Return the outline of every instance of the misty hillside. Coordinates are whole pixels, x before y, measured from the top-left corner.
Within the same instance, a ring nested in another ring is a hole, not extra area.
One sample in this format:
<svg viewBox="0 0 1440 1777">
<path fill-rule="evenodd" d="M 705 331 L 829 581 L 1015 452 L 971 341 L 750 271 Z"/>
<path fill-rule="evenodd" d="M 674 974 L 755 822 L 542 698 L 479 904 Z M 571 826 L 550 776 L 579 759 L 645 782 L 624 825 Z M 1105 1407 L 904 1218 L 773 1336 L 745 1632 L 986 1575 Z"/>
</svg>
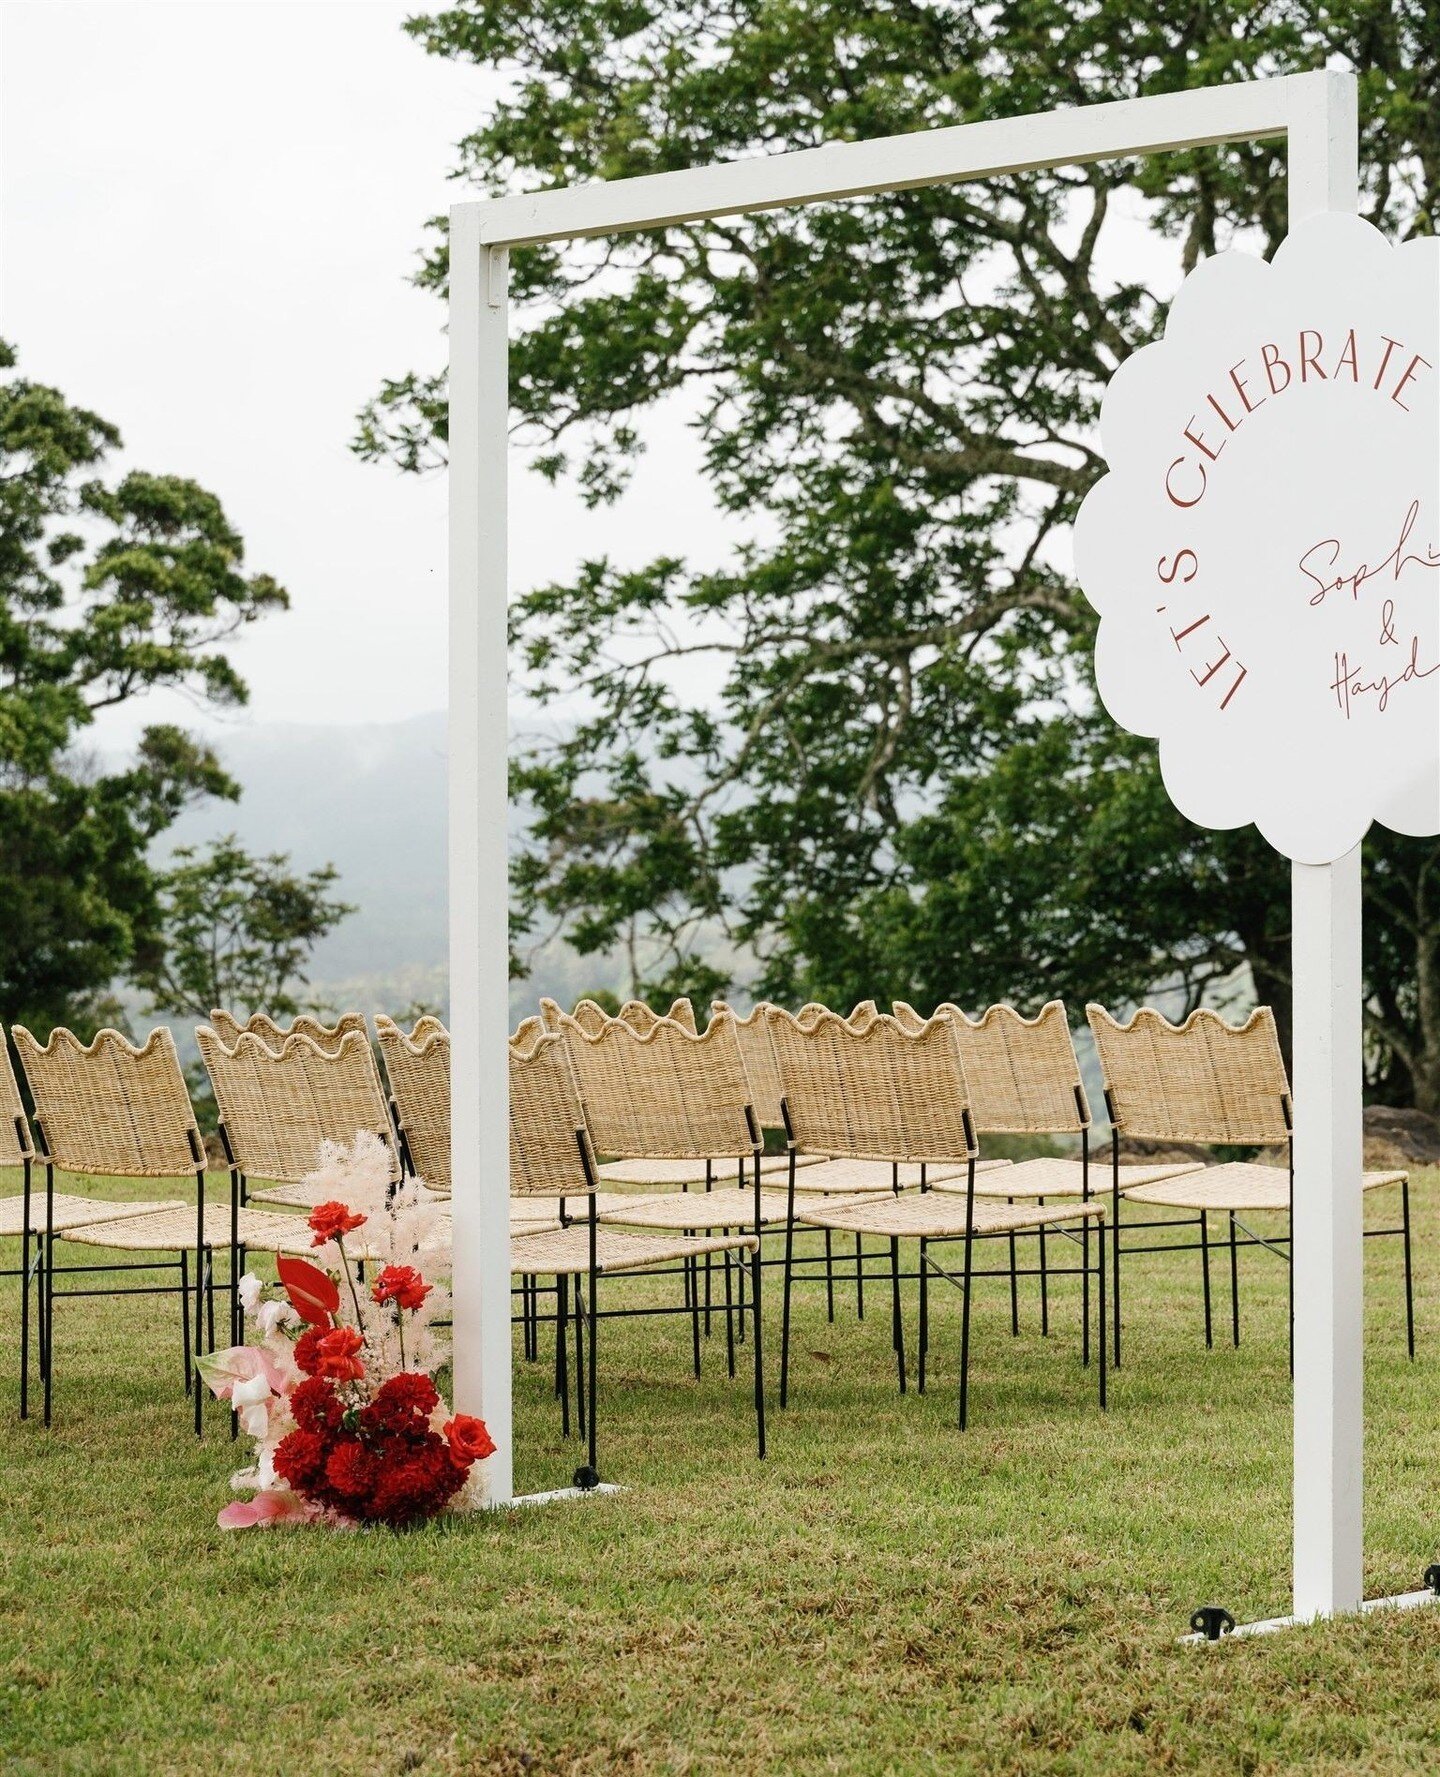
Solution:
<svg viewBox="0 0 1440 1777">
<path fill-rule="evenodd" d="M 234 831 L 248 850 L 289 852 L 297 866 L 308 870 L 332 862 L 340 872 L 338 893 L 358 909 L 315 949 L 310 992 L 328 1004 L 400 1011 L 419 1001 L 446 1012 L 446 716 L 439 711 L 402 721 L 349 726 L 264 725 L 223 732 L 215 743 L 226 767 L 243 787 L 239 804 L 210 802 L 187 812 L 163 838 L 165 852 Z M 579 957 L 564 943 L 550 943 L 537 954 L 531 978 L 512 985 L 511 1008 L 518 1019 L 543 992 L 568 1003 L 597 987 L 624 990 L 627 975 L 619 958 Z"/>
</svg>

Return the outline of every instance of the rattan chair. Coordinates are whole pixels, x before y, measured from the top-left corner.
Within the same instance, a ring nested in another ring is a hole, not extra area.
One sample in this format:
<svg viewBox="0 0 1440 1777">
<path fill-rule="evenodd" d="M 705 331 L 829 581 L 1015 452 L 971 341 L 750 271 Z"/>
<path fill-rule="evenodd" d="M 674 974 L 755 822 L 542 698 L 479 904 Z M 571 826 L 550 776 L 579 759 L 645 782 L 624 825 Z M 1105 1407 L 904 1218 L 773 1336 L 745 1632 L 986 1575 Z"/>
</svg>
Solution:
<svg viewBox="0 0 1440 1777">
<path fill-rule="evenodd" d="M 1272 1212 L 1290 1216 L 1293 1203 L 1292 1100 L 1272 1010 L 1259 1006 L 1240 1025 L 1231 1025 L 1210 1010 L 1197 1010 L 1177 1027 L 1152 1008 L 1141 1008 L 1127 1022 L 1118 1021 L 1099 1005 L 1089 1004 L 1086 1015 L 1097 1047 L 1112 1130 L 1111 1163 L 1119 1177 L 1121 1138 L 1285 1150 L 1285 1166 L 1233 1161 L 1122 1191 L 1119 1201 L 1191 1212 L 1199 1228 L 1206 1345 L 1213 1346 L 1209 1213 L 1227 1216 L 1232 1314 L 1232 1343 L 1239 1345 L 1238 1251 L 1241 1246 L 1261 1246 L 1289 1260 L 1289 1236 L 1262 1238 L 1243 1224 L 1244 1214 Z M 1365 1192 L 1396 1184 L 1401 1188 L 1402 1226 L 1367 1230 L 1367 1237 L 1396 1236 L 1403 1240 L 1407 1349 L 1415 1356 L 1408 1173 L 1401 1171 L 1365 1171 L 1361 1180 Z M 1118 1301 L 1114 1321 L 1117 1355 L 1121 1341 Z M 1113 1230 L 1119 1265 L 1120 1223 Z M 1290 1327 L 1293 1339 L 1293 1277 Z"/>
<path fill-rule="evenodd" d="M 570 1279 L 575 1285 L 573 1320 L 577 1343 L 577 1393 L 581 1430 L 588 1440 L 588 1464 L 576 1473 L 576 1485 L 592 1487 L 598 1483 L 597 1390 L 598 1279 L 603 1275 L 648 1273 L 678 1265 L 688 1282 L 688 1300 L 682 1307 L 644 1307 L 644 1314 L 689 1314 L 694 1361 L 698 1374 L 699 1336 L 695 1288 L 695 1262 L 701 1255 L 724 1254 L 727 1270 L 732 1255 L 749 1254 L 755 1268 L 759 1244 L 752 1235 L 705 1237 L 629 1233 L 601 1225 L 593 1200 L 598 1196 L 593 1147 L 566 1034 L 545 1033 L 528 1047 L 512 1043 L 510 1055 L 511 1190 L 518 1196 L 590 1196 L 593 1208 L 586 1224 L 511 1238 L 511 1273 L 556 1277 L 556 1386 L 565 1404 L 564 1429 L 568 1432 L 567 1332 Z M 764 1392 L 761 1353 L 761 1306 L 757 1267 L 751 1305 L 755 1377 L 754 1388 L 759 1456 L 765 1456 Z M 669 1030 L 694 1043 L 703 1042 L 672 1026 L 657 1027 L 646 1040 L 636 1037 L 627 1026 L 616 1026 L 624 1042 L 666 1042 Z M 588 1377 L 583 1342 L 588 1336 Z"/>
<path fill-rule="evenodd" d="M 433 1190 L 448 1197 L 451 1191 L 450 1079 L 450 1035 L 441 1021 L 433 1016 L 422 1016 L 408 1034 L 382 1013 L 375 1018 L 376 1033 L 390 1088 L 390 1104 L 404 1163 Z M 555 1226 L 588 1216 L 588 1195 L 568 1204 L 557 1198 L 512 1196 L 510 1208 L 511 1232 Z M 522 1021 L 511 1041 L 527 1051 L 543 1030 L 542 1020 L 535 1016 Z M 619 1193 L 599 1193 L 596 1198 L 602 1209 L 620 1206 L 625 1200 Z"/>
<path fill-rule="evenodd" d="M 191 1365 L 204 1349 L 207 1306 L 213 1348 L 214 1251 L 229 1247 L 232 1331 L 238 1317 L 239 1254 L 247 1244 L 302 1252 L 310 1243 L 298 1218 L 241 1210 L 234 1194 L 228 1207 L 206 1203 L 206 1158 L 170 1030 L 158 1027 L 138 1049 L 114 1030 L 102 1030 L 88 1046 L 60 1028 L 43 1045 L 21 1025 L 12 1032 L 35 1104 L 34 1130 L 46 1171 L 47 1206 L 40 1313 L 45 1423 L 50 1424 L 54 1365 L 53 1312 L 55 1297 L 136 1293 L 128 1290 L 55 1289 L 55 1238 L 102 1249 L 142 1254 L 175 1252 L 185 1338 L 185 1370 L 194 1401 L 196 1432 L 200 1432 L 204 1391 Z M 180 1200 L 117 1207 L 114 1217 L 56 1229 L 53 1214 L 53 1182 L 56 1168 L 75 1174 L 145 1178 L 195 1178 L 194 1210 Z M 196 1252 L 193 1347 L 190 1339 L 188 1253 Z M 106 1265 L 103 1271 L 171 1269 L 152 1260 L 133 1265 Z"/>
<path fill-rule="evenodd" d="M 301 1183 L 315 1171 L 322 1141 L 348 1146 L 361 1129 L 378 1136 L 388 1149 L 393 1183 L 403 1174 L 389 1111 L 366 1031 L 351 1028 L 326 1048 L 305 1032 L 292 1032 L 272 1048 L 256 1032 L 243 1032 L 230 1045 L 210 1026 L 200 1025 L 195 1035 L 215 1094 L 221 1142 L 242 1200 L 253 1194 L 308 1208 L 315 1207 L 317 1187 Z"/>
<path fill-rule="evenodd" d="M 1006 1004 L 993 1005 L 975 1021 L 948 1001 L 937 1008 L 936 1015 L 949 1015 L 956 1027 L 978 1135 L 1036 1135 L 1077 1137 L 1081 1148 L 1079 1160 L 1056 1156 L 1032 1159 L 977 1179 L 976 1195 L 1053 1202 L 1130 1190 L 1200 1168 L 1200 1161 L 1121 1163 L 1117 1166 L 1091 1166 L 1090 1143 L 1091 1115 L 1064 1003 L 1054 999 L 1030 1020 Z M 1120 1294 L 1115 1206 L 1111 1203 L 1111 1325 L 1118 1321 Z M 1048 1276 L 1046 1240 L 1043 1231 L 1039 1239 L 1041 1336 L 1048 1334 Z M 895 1002 L 895 1014 L 907 1028 L 919 1028 L 925 1020 L 906 1002 Z M 1018 1287 L 1012 1287 L 1012 1332 L 1019 1333 Z M 953 1181 L 939 1180 L 936 1189 L 958 1189 Z M 1012 1286 L 1019 1283 L 1012 1267 Z"/>
<path fill-rule="evenodd" d="M 787 1137 L 793 1147 L 894 1164 L 959 1163 L 967 1172 L 964 1198 L 923 1188 L 918 1193 L 817 1204 L 808 1195 L 797 1202 L 792 1179 L 782 1331 L 781 1402 L 787 1401 L 791 1254 L 795 1221 L 888 1239 L 892 1290 L 892 1337 L 901 1392 L 907 1387 L 900 1285 L 900 1240 L 919 1242 L 920 1311 L 917 1382 L 923 1392 L 928 1345 L 928 1284 L 932 1270 L 963 1289 L 958 1418 L 962 1430 L 968 1422 L 968 1378 L 971 1308 L 976 1240 L 1095 1222 L 1099 1232 L 1099 1401 L 1105 1406 L 1104 1212 L 1101 1205 L 1081 1202 L 1059 1207 L 1003 1204 L 975 1197 L 976 1141 L 966 1078 L 954 1024 L 945 1016 L 909 1031 L 894 1018 L 879 1014 L 860 1026 L 823 1012 L 802 1021 L 773 1006 L 767 1013 L 780 1081 Z M 930 1257 L 932 1243 L 958 1240 L 964 1244 L 963 1272 L 958 1280 Z M 1089 1312 L 1084 1316 L 1082 1355 L 1089 1362 Z"/>
<path fill-rule="evenodd" d="M 0 1199 L 0 1238 L 13 1238 L 21 1243 L 21 1265 L 2 1274 L 21 1278 L 20 1353 L 20 1417 L 29 1417 L 29 1353 L 32 1291 L 41 1279 L 47 1227 L 55 1235 L 80 1226 L 150 1213 L 157 1205 L 126 1203 L 53 1191 L 53 1178 L 48 1183 L 42 1215 L 33 1193 L 33 1173 L 36 1151 L 7 1046 L 0 1037 L 0 1168 L 20 1170 L 23 1184 L 18 1194 Z"/>
</svg>

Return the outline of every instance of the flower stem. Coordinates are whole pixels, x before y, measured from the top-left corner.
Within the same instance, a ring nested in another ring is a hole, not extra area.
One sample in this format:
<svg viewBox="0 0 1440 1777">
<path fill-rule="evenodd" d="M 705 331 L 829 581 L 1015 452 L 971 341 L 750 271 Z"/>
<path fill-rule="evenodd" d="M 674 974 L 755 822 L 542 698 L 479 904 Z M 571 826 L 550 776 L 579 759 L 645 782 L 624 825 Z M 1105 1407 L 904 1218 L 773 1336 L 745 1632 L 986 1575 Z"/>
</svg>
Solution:
<svg viewBox="0 0 1440 1777">
<path fill-rule="evenodd" d="M 351 1267 L 343 1245 L 343 1236 L 337 1234 L 335 1242 L 341 1258 L 341 1267 L 347 1281 L 355 1310 L 357 1330 L 364 1336 L 365 1327 Z"/>
</svg>

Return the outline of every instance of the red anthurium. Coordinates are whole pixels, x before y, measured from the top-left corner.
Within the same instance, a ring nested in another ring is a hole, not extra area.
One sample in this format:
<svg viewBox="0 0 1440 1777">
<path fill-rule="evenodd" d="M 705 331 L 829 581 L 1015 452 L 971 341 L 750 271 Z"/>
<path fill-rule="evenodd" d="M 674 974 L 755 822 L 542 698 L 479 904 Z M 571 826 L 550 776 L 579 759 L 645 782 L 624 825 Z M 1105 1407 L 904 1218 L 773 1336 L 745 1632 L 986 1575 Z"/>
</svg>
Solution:
<svg viewBox="0 0 1440 1777">
<path fill-rule="evenodd" d="M 280 1281 L 292 1305 L 304 1321 L 314 1326 L 328 1328 L 339 1305 L 339 1291 L 333 1280 L 323 1271 L 303 1259 L 277 1254 L 277 1270 Z"/>
</svg>

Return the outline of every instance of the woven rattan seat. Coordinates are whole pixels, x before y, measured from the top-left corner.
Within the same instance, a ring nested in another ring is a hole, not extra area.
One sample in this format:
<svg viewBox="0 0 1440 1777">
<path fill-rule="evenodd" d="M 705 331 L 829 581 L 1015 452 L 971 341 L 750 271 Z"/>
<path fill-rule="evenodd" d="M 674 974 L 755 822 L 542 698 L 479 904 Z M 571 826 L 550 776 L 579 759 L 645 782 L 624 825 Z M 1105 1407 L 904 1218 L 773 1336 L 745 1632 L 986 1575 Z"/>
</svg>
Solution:
<svg viewBox="0 0 1440 1777">
<path fill-rule="evenodd" d="M 390 1116 L 366 1033 L 347 1030 L 330 1050 L 302 1032 L 293 1032 L 272 1050 L 254 1032 L 241 1033 L 233 1046 L 226 1045 L 208 1025 L 197 1028 L 197 1040 L 214 1089 L 222 1130 L 237 1170 L 249 1180 L 296 1183 L 314 1171 L 323 1141 L 349 1147 L 359 1130 L 378 1135 L 386 1145 L 395 1182 L 400 1178 L 399 1160 L 391 1136 Z"/>
<path fill-rule="evenodd" d="M 895 1238 L 941 1239 L 963 1237 L 967 1230 L 966 1203 L 955 1195 L 925 1192 L 896 1197 L 822 1205 L 807 1204 L 796 1213 L 806 1224 L 848 1232 Z M 975 1203 L 969 1229 L 976 1234 L 1024 1232 L 1104 1217 L 1101 1203 L 1074 1204 L 1054 1209 L 1029 1203 L 1012 1206 L 989 1200 Z"/>
<path fill-rule="evenodd" d="M 1002 1173 L 977 1174 L 976 1195 L 996 1197 L 1039 1197 L 1048 1200 L 1084 1196 L 1086 1185 L 1086 1168 L 1077 1160 L 1060 1157 L 1043 1157 L 1017 1163 Z M 1204 1168 L 1200 1161 L 1122 1163 L 1119 1169 L 1121 1193 L 1127 1195 L 1140 1187 Z M 1110 1193 L 1114 1187 L 1110 1163 L 1093 1160 L 1088 1167 L 1088 1193 L 1092 1197 Z M 935 1181 L 937 1190 L 955 1190 L 953 1179 Z"/>
<path fill-rule="evenodd" d="M 171 1200 L 124 1203 L 55 1192 L 50 1206 L 53 1211 L 52 1227 L 58 1233 L 93 1223 L 113 1221 L 124 1217 L 148 1215 L 158 1211 L 177 1210 L 185 1207 L 182 1200 Z M 24 1231 L 24 1196 L 16 1195 L 0 1199 L 0 1238 L 19 1238 Z M 29 1228 L 31 1233 L 41 1233 L 46 1225 L 47 1202 L 44 1192 L 36 1190 L 31 1194 Z M 192 1232 L 195 1221 L 193 1209 L 188 1209 Z"/>
<path fill-rule="evenodd" d="M 752 1228 L 756 1225 L 756 1198 L 753 1189 L 730 1186 L 706 1192 L 671 1193 L 657 1196 L 636 1196 L 602 1214 L 601 1221 L 657 1229 Z M 788 1193 L 762 1190 L 759 1201 L 759 1225 L 766 1226 L 785 1224 L 788 1213 Z"/>
<path fill-rule="evenodd" d="M 1287 1168 L 1254 1163 L 1236 1162 L 1196 1170 L 1125 1193 L 1127 1201 L 1197 1211 L 1241 1212 L 1288 1211 L 1291 1201 L 1291 1187 Z M 1362 1176 L 1362 1188 L 1367 1191 L 1403 1183 L 1407 1175 L 1402 1171 L 1366 1171 Z"/>
<path fill-rule="evenodd" d="M 603 1183 L 645 1187 L 651 1190 L 688 1185 L 704 1186 L 706 1179 L 707 1160 L 703 1158 L 638 1158 L 606 1162 L 598 1168 L 598 1177 Z M 736 1177 L 740 1157 L 712 1158 L 708 1162 L 712 1183 L 727 1183 Z M 762 1156 L 760 1161 L 762 1177 L 782 1177 L 788 1172 L 788 1158 L 783 1155 Z M 747 1176 L 751 1175 L 753 1161 L 747 1153 L 744 1159 Z M 809 1164 L 809 1157 L 800 1157 L 796 1162 L 803 1166 Z"/>
<path fill-rule="evenodd" d="M 922 1166 L 917 1162 L 893 1163 L 881 1160 L 861 1160 L 797 1155 L 796 1194 L 816 1192 L 831 1194 L 894 1193 L 897 1181 L 901 1190 L 916 1188 L 924 1181 L 928 1186 L 959 1180 L 963 1190 L 968 1166 L 958 1161 L 936 1161 Z M 1010 1168 L 1009 1160 L 976 1161 L 977 1176 L 984 1171 L 998 1172 Z"/>
<path fill-rule="evenodd" d="M 661 1235 L 639 1235 L 602 1228 L 596 1234 L 596 1273 L 613 1274 L 730 1251 L 753 1252 L 758 1243 L 753 1235 L 706 1238 L 667 1238 Z M 511 1241 L 511 1273 L 530 1275 L 586 1275 L 590 1265 L 590 1238 L 588 1228 L 567 1228 L 551 1233 L 531 1234 Z"/>
<path fill-rule="evenodd" d="M 148 1252 L 193 1251 L 197 1241 L 197 1219 L 194 1207 L 178 1205 L 141 1215 L 77 1226 L 67 1231 L 64 1238 L 71 1243 L 122 1250 Z M 244 1207 L 238 1213 L 238 1243 L 248 1249 L 314 1256 L 310 1229 L 303 1218 Z M 231 1212 L 227 1204 L 206 1205 L 204 1220 L 204 1245 L 218 1249 L 229 1246 L 232 1231 Z"/>
</svg>

